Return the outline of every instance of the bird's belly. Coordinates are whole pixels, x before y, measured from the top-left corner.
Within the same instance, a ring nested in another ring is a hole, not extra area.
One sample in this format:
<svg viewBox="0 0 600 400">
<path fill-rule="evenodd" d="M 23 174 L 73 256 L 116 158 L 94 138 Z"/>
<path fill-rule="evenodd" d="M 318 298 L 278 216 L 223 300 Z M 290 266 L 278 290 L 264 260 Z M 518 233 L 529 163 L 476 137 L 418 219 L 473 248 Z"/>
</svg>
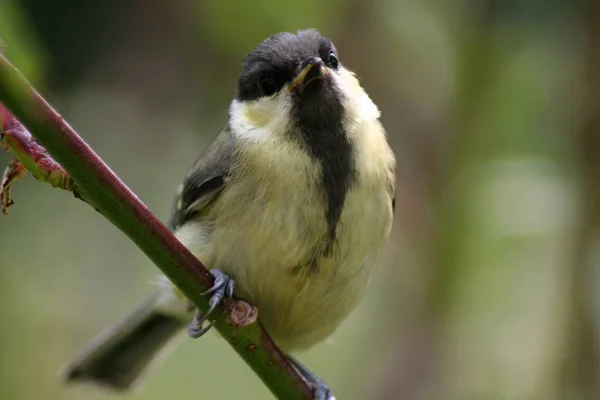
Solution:
<svg viewBox="0 0 600 400">
<path fill-rule="evenodd" d="M 236 295 L 249 300 L 258 307 L 260 319 L 280 347 L 285 350 L 306 348 L 327 338 L 358 303 L 369 281 L 380 252 L 389 232 L 392 215 L 389 194 L 383 189 L 374 191 L 353 191 L 348 194 L 338 226 L 335 244 L 328 254 L 319 251 L 326 237 L 327 228 L 321 203 L 307 201 L 299 202 L 287 197 L 248 204 L 237 220 L 222 221 L 216 224 L 207 248 L 200 252 L 209 255 L 205 262 L 210 268 L 220 268 L 236 280 Z"/>
</svg>

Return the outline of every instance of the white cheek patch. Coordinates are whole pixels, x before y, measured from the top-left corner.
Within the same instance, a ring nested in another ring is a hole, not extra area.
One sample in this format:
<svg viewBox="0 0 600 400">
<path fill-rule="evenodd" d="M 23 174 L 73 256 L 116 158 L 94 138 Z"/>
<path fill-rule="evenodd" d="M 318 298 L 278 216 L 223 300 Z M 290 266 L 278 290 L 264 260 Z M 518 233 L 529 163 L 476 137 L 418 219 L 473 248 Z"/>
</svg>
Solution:
<svg viewBox="0 0 600 400">
<path fill-rule="evenodd" d="M 341 81 L 338 85 L 343 91 L 346 97 L 346 105 L 347 109 L 352 110 L 351 115 L 358 119 L 358 122 L 368 122 L 376 120 L 380 117 L 380 112 L 378 108 L 373 102 L 361 86 L 358 80 L 352 72 L 342 67 L 336 77 Z"/>
<path fill-rule="evenodd" d="M 255 142 L 264 141 L 284 133 L 289 126 L 290 122 L 291 100 L 287 94 L 287 85 L 278 93 L 270 97 L 266 97 L 255 100 L 242 102 L 234 99 L 230 107 L 230 123 L 233 133 L 236 137 Z"/>
<path fill-rule="evenodd" d="M 253 142 L 260 142 L 277 138 L 281 138 L 290 127 L 291 123 L 290 119 L 292 106 L 292 100 L 285 85 L 277 94 L 270 97 L 265 97 L 254 100 L 242 102 L 234 99 L 230 106 L 230 124 L 234 135 L 238 138 Z M 345 123 L 348 129 L 352 129 L 361 123 L 375 121 L 380 117 L 380 111 L 360 85 L 354 74 L 342 67 L 339 71 L 332 74 L 337 87 L 341 89 L 345 96 L 345 107 L 347 111 L 348 119 Z"/>
</svg>

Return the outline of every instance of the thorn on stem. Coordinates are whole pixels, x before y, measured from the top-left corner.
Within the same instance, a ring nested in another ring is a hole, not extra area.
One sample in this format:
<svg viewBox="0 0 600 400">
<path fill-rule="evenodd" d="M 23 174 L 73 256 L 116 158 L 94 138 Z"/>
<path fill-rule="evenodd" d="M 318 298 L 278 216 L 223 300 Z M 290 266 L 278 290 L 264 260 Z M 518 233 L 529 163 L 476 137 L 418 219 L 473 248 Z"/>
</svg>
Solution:
<svg viewBox="0 0 600 400">
<path fill-rule="evenodd" d="M 254 323 L 258 318 L 258 308 L 254 306 L 243 300 L 236 300 L 231 309 L 230 313 L 230 317 L 233 324 L 237 327 L 242 327 L 247 326 Z"/>
</svg>

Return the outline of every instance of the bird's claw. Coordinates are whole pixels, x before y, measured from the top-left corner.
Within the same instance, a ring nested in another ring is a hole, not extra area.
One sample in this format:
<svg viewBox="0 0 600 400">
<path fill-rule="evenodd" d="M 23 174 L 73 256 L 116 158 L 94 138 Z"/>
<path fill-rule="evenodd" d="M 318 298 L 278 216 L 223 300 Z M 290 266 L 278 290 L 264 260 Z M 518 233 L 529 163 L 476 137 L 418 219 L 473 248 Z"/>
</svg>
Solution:
<svg viewBox="0 0 600 400">
<path fill-rule="evenodd" d="M 336 400 L 335 396 L 332 390 L 327 386 L 325 382 L 314 374 L 306 367 L 296 359 L 292 356 L 288 356 L 289 360 L 295 368 L 306 381 L 313 391 L 313 400 Z"/>
<path fill-rule="evenodd" d="M 194 317 L 188 328 L 188 335 L 192 338 L 196 339 L 202 336 L 209 331 L 213 324 L 212 322 L 204 328 L 203 323 L 207 320 L 210 315 L 223 300 L 225 296 L 229 299 L 232 299 L 235 286 L 235 281 L 222 271 L 218 269 L 214 269 L 210 271 L 214 278 L 214 282 L 213 286 L 201 295 L 205 295 L 212 294 L 209 303 L 209 308 L 205 314 L 201 314 L 197 309 L 194 316 Z"/>
<path fill-rule="evenodd" d="M 313 390 L 313 400 L 336 400 L 335 396 L 332 390 L 326 385 L 324 381 L 319 378 L 315 378 L 312 382 L 308 382 Z"/>
</svg>

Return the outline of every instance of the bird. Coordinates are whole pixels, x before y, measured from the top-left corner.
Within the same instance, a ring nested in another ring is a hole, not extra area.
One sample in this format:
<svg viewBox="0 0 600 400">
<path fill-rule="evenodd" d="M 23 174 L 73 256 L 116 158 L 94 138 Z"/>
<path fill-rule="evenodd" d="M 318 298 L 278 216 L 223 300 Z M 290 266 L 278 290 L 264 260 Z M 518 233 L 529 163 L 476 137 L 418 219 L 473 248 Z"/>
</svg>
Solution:
<svg viewBox="0 0 600 400">
<path fill-rule="evenodd" d="M 122 392 L 137 386 L 169 351 L 185 331 L 193 338 L 201 337 L 212 325 L 203 326 L 214 309 L 225 299 L 235 295 L 258 307 L 260 321 L 276 343 L 311 387 L 316 400 L 334 400 L 333 391 L 291 354 L 309 348 L 329 338 L 356 307 L 367 290 L 390 233 L 395 212 L 396 180 L 396 160 L 380 118 L 380 111 L 360 84 L 356 74 L 344 66 L 333 41 L 313 28 L 292 32 L 280 32 L 266 38 L 245 56 L 225 125 L 189 168 L 177 190 L 169 225 L 176 238 L 210 270 L 215 279 L 214 285 L 206 294 L 210 299 L 210 309 L 205 313 L 198 312 L 166 277 L 160 275 L 158 291 L 119 322 L 106 328 L 63 368 L 62 375 L 66 382 L 94 384 Z"/>
</svg>

